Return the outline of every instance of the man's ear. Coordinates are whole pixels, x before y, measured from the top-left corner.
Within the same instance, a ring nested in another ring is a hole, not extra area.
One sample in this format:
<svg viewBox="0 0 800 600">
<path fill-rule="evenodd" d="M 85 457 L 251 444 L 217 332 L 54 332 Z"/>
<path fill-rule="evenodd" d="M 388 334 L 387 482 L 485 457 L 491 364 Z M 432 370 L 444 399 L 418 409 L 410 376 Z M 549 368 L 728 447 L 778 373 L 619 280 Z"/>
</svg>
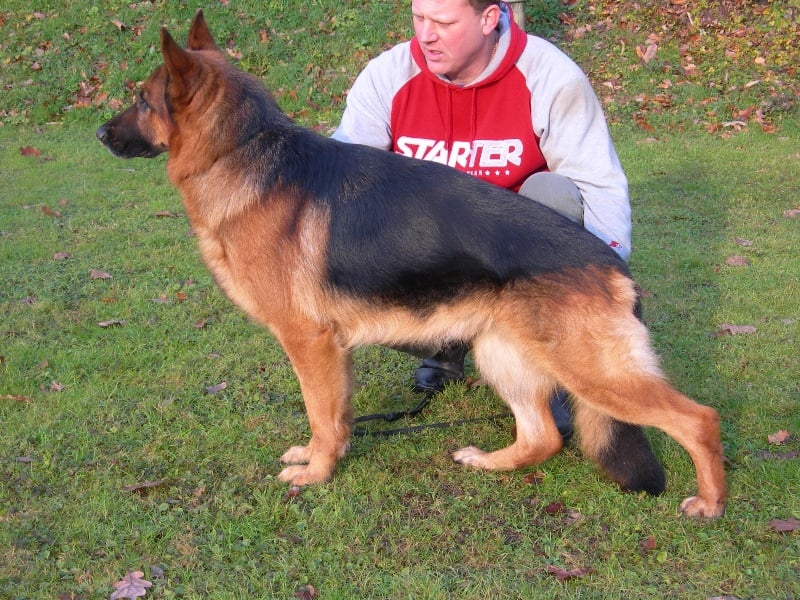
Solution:
<svg viewBox="0 0 800 600">
<path fill-rule="evenodd" d="M 214 40 L 206 21 L 205 21 L 202 9 L 198 9 L 190 27 L 187 43 L 187 48 L 194 50 L 213 50 L 220 51 Z"/>
<path fill-rule="evenodd" d="M 168 93 L 173 101 L 183 104 L 188 103 L 197 87 L 202 70 L 202 66 L 192 54 L 179 46 L 165 28 L 161 28 L 161 49 L 165 66 L 169 75 Z"/>
<path fill-rule="evenodd" d="M 501 13 L 499 5 L 495 4 L 490 4 L 483 12 L 481 18 L 481 24 L 484 35 L 487 35 L 498 27 Z"/>
</svg>

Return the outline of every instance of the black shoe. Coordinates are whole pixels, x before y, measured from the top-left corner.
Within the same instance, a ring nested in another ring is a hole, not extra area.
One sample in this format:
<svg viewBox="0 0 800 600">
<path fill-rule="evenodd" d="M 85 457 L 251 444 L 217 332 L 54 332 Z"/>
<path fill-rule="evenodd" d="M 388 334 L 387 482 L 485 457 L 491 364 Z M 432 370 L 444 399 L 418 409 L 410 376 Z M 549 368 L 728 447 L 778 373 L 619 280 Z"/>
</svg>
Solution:
<svg viewBox="0 0 800 600">
<path fill-rule="evenodd" d="M 457 344 L 446 348 L 433 357 L 424 359 L 421 365 L 415 372 L 413 387 L 415 391 L 430 393 L 437 393 L 443 391 L 447 383 L 464 381 L 464 359 L 468 350 L 467 345 Z"/>
<path fill-rule="evenodd" d="M 457 363 L 443 363 L 430 359 L 425 359 L 420 367 L 415 371 L 414 382 L 414 390 L 420 392 L 433 393 L 442 392 L 448 383 L 464 381 L 463 367 Z"/>
<path fill-rule="evenodd" d="M 567 398 L 567 393 L 559 389 L 554 392 L 550 399 L 550 406 L 552 415 L 565 446 L 571 439 L 574 432 L 574 428 L 572 423 L 571 408 Z"/>
</svg>

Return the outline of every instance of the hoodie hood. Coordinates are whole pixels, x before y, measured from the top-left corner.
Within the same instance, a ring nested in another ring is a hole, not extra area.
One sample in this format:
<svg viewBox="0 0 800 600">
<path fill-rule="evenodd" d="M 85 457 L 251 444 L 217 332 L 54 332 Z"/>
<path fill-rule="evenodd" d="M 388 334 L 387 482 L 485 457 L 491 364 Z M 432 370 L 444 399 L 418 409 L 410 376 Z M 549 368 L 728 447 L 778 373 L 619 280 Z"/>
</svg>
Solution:
<svg viewBox="0 0 800 600">
<path fill-rule="evenodd" d="M 516 191 L 528 175 L 548 168 L 540 151 L 530 118 L 520 118 L 531 113 L 530 94 L 522 74 L 516 64 L 526 47 L 528 36 L 512 19 L 510 7 L 502 2 L 497 50 L 482 74 L 468 85 L 457 85 L 430 71 L 418 40 L 415 36 L 409 43 L 410 53 L 419 72 L 395 96 L 391 112 L 392 150 L 398 153 L 443 163 L 500 186 Z"/>
</svg>

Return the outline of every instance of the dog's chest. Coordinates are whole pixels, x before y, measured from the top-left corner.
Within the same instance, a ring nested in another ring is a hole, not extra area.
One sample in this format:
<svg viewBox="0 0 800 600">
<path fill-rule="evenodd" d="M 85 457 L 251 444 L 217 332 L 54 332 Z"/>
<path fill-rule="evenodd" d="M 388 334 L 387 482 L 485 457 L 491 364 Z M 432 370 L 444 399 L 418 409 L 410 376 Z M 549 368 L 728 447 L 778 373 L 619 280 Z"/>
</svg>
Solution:
<svg viewBox="0 0 800 600">
<path fill-rule="evenodd" d="M 228 248 L 221 239 L 205 230 L 201 229 L 196 231 L 200 250 L 204 262 L 214 277 L 217 283 L 230 300 L 240 307 L 250 316 L 259 320 L 263 320 L 263 290 L 261 298 L 254 297 L 251 282 L 253 273 L 244 268 L 239 257 Z"/>
</svg>

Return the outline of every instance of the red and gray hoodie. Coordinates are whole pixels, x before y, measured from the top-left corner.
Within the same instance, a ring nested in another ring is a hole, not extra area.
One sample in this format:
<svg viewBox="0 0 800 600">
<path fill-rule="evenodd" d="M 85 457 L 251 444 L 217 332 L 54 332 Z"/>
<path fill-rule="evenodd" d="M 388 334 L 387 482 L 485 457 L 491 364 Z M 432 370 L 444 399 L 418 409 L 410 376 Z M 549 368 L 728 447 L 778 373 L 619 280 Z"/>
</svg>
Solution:
<svg viewBox="0 0 800 600">
<path fill-rule="evenodd" d="M 514 23 L 507 5 L 503 4 L 498 48 L 486 70 L 472 83 L 460 87 L 429 71 L 416 38 L 398 45 L 372 60 L 358 77 L 348 95 L 346 110 L 333 137 L 342 141 L 373 146 L 422 159 L 443 163 L 515 192 L 529 175 L 545 169 L 569 177 L 581 191 L 584 202 L 584 227 L 610 245 L 626 261 L 631 253 L 631 218 L 627 181 L 611 140 L 600 103 L 583 71 L 567 56 L 546 40 L 527 34 Z"/>
</svg>

